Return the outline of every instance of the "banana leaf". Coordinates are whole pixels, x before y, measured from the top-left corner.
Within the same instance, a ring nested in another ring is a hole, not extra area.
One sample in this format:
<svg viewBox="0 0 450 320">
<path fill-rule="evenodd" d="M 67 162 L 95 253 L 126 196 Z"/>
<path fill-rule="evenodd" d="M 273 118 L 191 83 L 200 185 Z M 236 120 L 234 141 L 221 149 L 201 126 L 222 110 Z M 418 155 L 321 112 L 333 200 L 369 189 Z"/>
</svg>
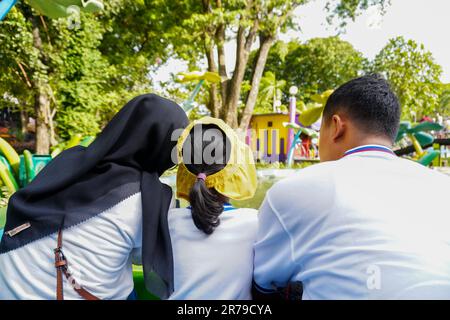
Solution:
<svg viewBox="0 0 450 320">
<path fill-rule="evenodd" d="M 213 83 L 217 83 L 221 81 L 221 78 L 219 74 L 218 73 L 210 72 L 209 71 L 204 73 L 203 79 L 209 82 Z"/>
<path fill-rule="evenodd" d="M 310 126 L 314 123 L 317 122 L 320 118 L 324 109 L 324 106 L 317 106 L 319 107 L 314 107 L 305 111 L 300 114 L 298 119 L 300 123 L 304 126 Z"/>
<path fill-rule="evenodd" d="M 401 121 L 399 125 L 399 134 L 402 133 L 407 133 L 408 131 L 411 127 L 411 123 L 408 121 Z"/>
<path fill-rule="evenodd" d="M 418 164 L 419 163 L 423 165 L 426 166 L 430 165 L 435 158 L 439 155 L 439 151 L 435 150 L 429 150 L 431 151 L 427 151 L 427 152 L 423 157 L 418 160 Z"/>
<path fill-rule="evenodd" d="M 423 122 L 408 130 L 409 132 L 407 133 L 414 133 L 432 131 L 439 131 L 445 128 L 437 123 L 431 122 Z"/>
<path fill-rule="evenodd" d="M 418 133 L 414 133 L 414 136 L 418 141 L 422 147 L 426 145 L 430 144 L 434 141 L 434 137 L 430 134 L 423 132 L 416 132 Z"/>
<path fill-rule="evenodd" d="M 325 105 L 329 97 L 333 92 L 333 90 L 328 90 L 320 94 L 315 94 L 311 96 L 311 100 L 312 100 L 315 102 L 319 103 L 323 105 Z"/>
<path fill-rule="evenodd" d="M 204 80 L 215 83 L 222 81 L 218 73 L 210 72 L 201 73 L 197 71 L 193 71 L 195 72 L 183 72 L 179 73 L 180 78 L 179 81 L 184 83 L 187 82 L 192 82 L 197 81 Z"/>
<path fill-rule="evenodd" d="M 70 16 L 71 12 L 70 7 L 76 7 L 80 9 L 80 11 L 91 12 L 95 12 L 100 11 L 104 9 L 104 5 L 102 0 L 28 0 L 28 2 L 35 10 L 44 15 L 54 19 Z"/>
<path fill-rule="evenodd" d="M 310 137 L 314 138 L 318 137 L 318 135 L 317 131 L 313 130 L 313 129 L 301 127 L 301 126 L 295 123 L 293 123 L 283 122 L 283 126 L 287 128 L 291 128 L 295 130 L 300 131 L 304 134 Z"/>
</svg>

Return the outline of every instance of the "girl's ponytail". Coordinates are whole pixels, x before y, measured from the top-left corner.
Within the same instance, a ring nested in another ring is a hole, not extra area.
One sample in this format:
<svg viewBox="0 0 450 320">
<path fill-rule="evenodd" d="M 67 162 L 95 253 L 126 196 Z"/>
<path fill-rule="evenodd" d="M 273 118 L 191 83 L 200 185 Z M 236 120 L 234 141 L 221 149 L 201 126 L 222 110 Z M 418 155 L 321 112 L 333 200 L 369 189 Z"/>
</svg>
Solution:
<svg viewBox="0 0 450 320">
<path fill-rule="evenodd" d="M 193 221 L 197 228 L 208 234 L 212 234 L 214 230 L 220 223 L 219 217 L 223 210 L 223 206 L 225 201 L 224 197 L 219 194 L 213 189 L 209 189 L 206 184 L 200 173 L 189 194 L 189 199 L 191 206 L 191 212 Z"/>
<path fill-rule="evenodd" d="M 186 167 L 191 173 L 197 175 L 197 179 L 189 193 L 189 200 L 191 207 L 191 212 L 193 221 L 197 228 L 207 234 L 212 234 L 217 226 L 220 224 L 220 216 L 224 210 L 223 206 L 229 199 L 222 195 L 213 188 L 208 188 L 205 182 L 207 175 L 211 175 L 223 169 L 230 158 L 226 148 L 228 141 L 224 132 L 215 125 L 204 125 L 200 127 L 201 135 L 195 135 L 196 127 L 195 125 L 190 134 L 190 139 L 187 139 L 182 149 L 190 152 L 183 153 L 183 160 Z M 203 158 L 203 154 L 206 147 L 214 151 L 212 157 L 214 161 L 207 161 Z M 208 139 L 203 139 L 203 133 L 208 133 Z M 200 154 L 202 157 L 200 162 L 195 160 Z"/>
</svg>

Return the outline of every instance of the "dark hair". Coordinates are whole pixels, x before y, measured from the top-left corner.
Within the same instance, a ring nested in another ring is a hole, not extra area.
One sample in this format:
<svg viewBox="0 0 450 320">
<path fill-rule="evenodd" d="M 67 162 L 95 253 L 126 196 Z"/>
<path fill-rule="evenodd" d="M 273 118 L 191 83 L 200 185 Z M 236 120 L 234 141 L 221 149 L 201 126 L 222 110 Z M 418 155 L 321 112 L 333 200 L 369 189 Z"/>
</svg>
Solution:
<svg viewBox="0 0 450 320">
<path fill-rule="evenodd" d="M 342 111 L 353 120 L 358 127 L 369 133 L 386 136 L 393 142 L 396 137 L 399 125 L 401 110 L 397 97 L 386 80 L 380 74 L 372 74 L 354 79 L 344 84 L 332 93 L 327 102 L 324 110 L 323 117 L 325 121 L 329 120 L 337 111 Z"/>
<path fill-rule="evenodd" d="M 224 168 L 229 159 L 229 141 L 225 134 L 220 128 L 213 124 L 204 125 L 200 124 L 193 127 L 188 138 L 183 146 L 183 161 L 187 169 L 192 173 L 196 175 L 202 173 L 207 176 L 216 173 Z M 223 211 L 223 206 L 229 199 L 222 195 L 213 188 L 208 188 L 204 180 L 198 178 L 190 191 L 189 196 L 193 221 L 197 228 L 207 234 L 212 234 L 217 226 L 220 224 L 220 215 Z M 205 159 L 204 155 L 205 149 L 210 152 L 211 159 Z M 188 153 L 186 148 L 190 148 Z M 207 131 L 207 137 L 204 135 Z"/>
</svg>

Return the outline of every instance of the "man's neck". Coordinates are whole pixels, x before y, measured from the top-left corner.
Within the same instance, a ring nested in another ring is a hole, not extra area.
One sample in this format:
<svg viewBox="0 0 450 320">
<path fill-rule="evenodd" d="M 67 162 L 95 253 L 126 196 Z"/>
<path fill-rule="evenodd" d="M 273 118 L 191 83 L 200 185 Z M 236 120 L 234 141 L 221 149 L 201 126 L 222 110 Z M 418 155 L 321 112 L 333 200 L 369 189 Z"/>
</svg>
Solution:
<svg viewBox="0 0 450 320">
<path fill-rule="evenodd" d="M 388 148 L 392 148 L 392 144 L 388 139 L 380 137 L 369 137 L 365 138 L 359 139 L 349 142 L 346 146 L 346 150 L 344 151 L 348 150 L 362 146 L 367 145 L 378 145 L 383 146 Z"/>
<path fill-rule="evenodd" d="M 372 137 L 362 137 L 356 138 L 350 141 L 344 145 L 341 151 L 341 155 L 339 158 L 343 157 L 347 151 L 351 150 L 358 147 L 369 145 L 376 145 L 383 146 L 388 148 L 392 148 L 392 144 L 389 140 L 389 139 L 381 137 L 374 136 Z"/>
</svg>

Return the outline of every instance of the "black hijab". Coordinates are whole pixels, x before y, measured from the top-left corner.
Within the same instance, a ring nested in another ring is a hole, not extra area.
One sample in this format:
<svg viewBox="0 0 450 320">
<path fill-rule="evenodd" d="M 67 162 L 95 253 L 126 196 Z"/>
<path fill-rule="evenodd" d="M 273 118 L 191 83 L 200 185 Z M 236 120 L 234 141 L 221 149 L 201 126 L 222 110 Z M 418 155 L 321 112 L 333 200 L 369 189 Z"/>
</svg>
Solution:
<svg viewBox="0 0 450 320">
<path fill-rule="evenodd" d="M 188 122 L 185 112 L 174 102 L 152 94 L 135 97 L 124 106 L 98 136 L 94 142 L 87 148 L 79 146 L 66 150 L 49 163 L 29 185 L 18 191 L 10 198 L 4 235 L 0 244 L 0 254 L 14 250 L 32 242 L 55 233 L 62 227 L 68 228 L 81 223 L 97 215 L 132 195 L 140 191 L 142 196 L 143 226 L 143 237 L 142 260 L 147 288 L 162 298 L 166 298 L 173 290 L 173 259 L 167 218 L 167 214 L 172 196 L 171 188 L 160 182 L 159 177 L 163 172 L 174 165 L 171 154 L 176 145 L 176 139 L 171 139 L 174 130 L 184 128 Z M 11 237 L 5 233 L 28 222 L 31 223 L 31 227 Z"/>
</svg>

